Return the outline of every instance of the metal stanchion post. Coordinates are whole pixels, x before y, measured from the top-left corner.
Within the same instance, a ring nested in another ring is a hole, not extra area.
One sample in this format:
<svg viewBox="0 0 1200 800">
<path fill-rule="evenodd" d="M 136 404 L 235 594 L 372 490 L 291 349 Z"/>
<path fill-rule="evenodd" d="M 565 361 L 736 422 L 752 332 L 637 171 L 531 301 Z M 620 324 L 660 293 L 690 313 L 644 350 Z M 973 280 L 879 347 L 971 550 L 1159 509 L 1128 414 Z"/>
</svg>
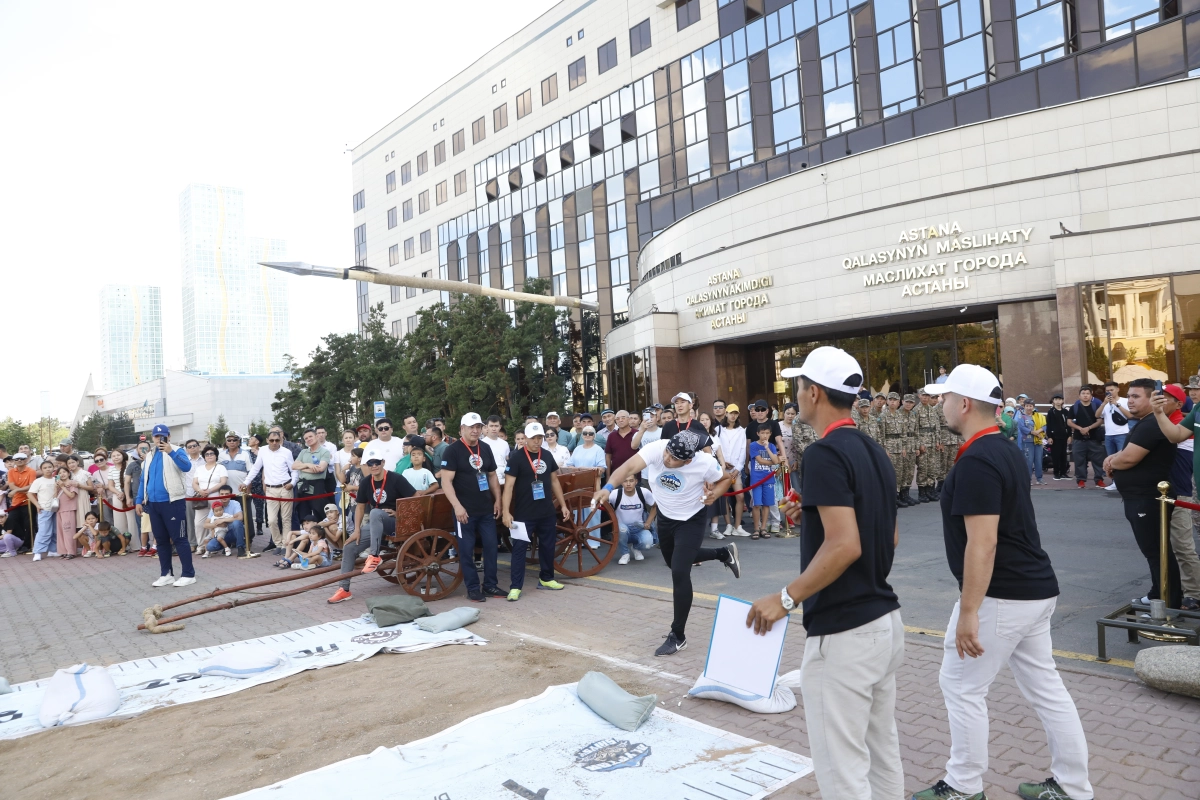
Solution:
<svg viewBox="0 0 1200 800">
<path fill-rule="evenodd" d="M 1151 617 L 1156 620 L 1167 620 L 1166 609 L 1169 603 L 1168 549 L 1169 545 L 1169 521 L 1171 499 L 1167 496 L 1170 486 L 1168 482 L 1164 481 L 1157 484 L 1160 493 L 1159 504 L 1160 552 L 1159 601 L 1151 601 Z"/>
<path fill-rule="evenodd" d="M 779 510 L 784 522 L 784 529 L 782 533 L 776 534 L 777 538 L 794 538 L 799 535 L 793 530 L 790 518 L 783 510 L 787 502 L 787 495 L 790 489 L 790 471 L 786 459 L 779 467 L 782 473 L 783 495 L 778 501 Z"/>
<path fill-rule="evenodd" d="M 245 559 L 257 558 L 260 554 L 253 552 L 252 543 L 254 526 L 253 519 L 253 514 L 251 510 L 249 493 L 247 484 L 244 482 L 241 486 L 242 509 L 244 537 Z"/>
</svg>

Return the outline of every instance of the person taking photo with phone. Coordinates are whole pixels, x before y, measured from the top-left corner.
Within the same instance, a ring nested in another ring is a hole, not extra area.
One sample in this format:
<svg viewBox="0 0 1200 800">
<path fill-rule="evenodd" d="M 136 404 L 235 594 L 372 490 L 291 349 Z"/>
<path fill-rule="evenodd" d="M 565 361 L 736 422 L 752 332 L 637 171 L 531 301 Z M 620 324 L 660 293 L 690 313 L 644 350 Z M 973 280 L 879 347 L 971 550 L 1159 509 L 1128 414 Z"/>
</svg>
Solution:
<svg viewBox="0 0 1200 800">
<path fill-rule="evenodd" d="M 137 491 L 135 509 L 137 514 L 149 513 L 160 566 L 160 577 L 151 584 L 156 587 L 169 586 L 187 586 L 196 582 L 187 530 L 187 479 L 183 476 L 192 469 L 192 462 L 184 450 L 171 444 L 169 427 L 159 423 L 152 428 L 153 448 L 147 457 Z M 172 561 L 173 549 L 181 561 L 181 578 L 174 578 Z"/>
</svg>

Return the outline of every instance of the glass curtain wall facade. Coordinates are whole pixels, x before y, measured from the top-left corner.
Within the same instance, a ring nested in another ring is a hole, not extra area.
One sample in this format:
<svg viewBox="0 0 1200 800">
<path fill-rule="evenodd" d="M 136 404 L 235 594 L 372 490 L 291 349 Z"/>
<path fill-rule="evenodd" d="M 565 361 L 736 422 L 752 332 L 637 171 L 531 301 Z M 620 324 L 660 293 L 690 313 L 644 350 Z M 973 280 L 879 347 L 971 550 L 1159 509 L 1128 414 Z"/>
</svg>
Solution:
<svg viewBox="0 0 1200 800">
<path fill-rule="evenodd" d="M 628 293 L 637 284 L 636 253 L 654 233 L 696 209 L 774 178 L 847 155 L 938 130 L 1186 75 L 1200 64 L 1200 11 L 1180 20 L 1178 1 L 1040 0 L 873 0 L 851 7 L 848 0 L 705 0 L 716 5 L 719 38 L 475 163 L 473 173 L 474 209 L 437 226 L 440 277 L 495 286 L 521 286 L 524 278 L 549 278 L 554 291 L 600 302 L 600 314 L 573 312 L 570 334 L 580 345 L 573 382 L 575 407 L 599 408 L 608 392 L 602 337 L 627 319 Z"/>
<path fill-rule="evenodd" d="M 1133 379 L 1146 378 L 1186 384 L 1189 376 L 1200 373 L 1200 273 L 1190 273 L 1169 277 L 1146 277 L 1078 286 L 1081 343 L 1084 383 L 1097 385 L 1113 379 L 1124 387 Z"/>
<path fill-rule="evenodd" d="M 101 290 L 100 305 L 101 353 L 103 384 L 105 391 L 114 391 L 161 378 L 163 374 L 161 311 L 161 291 L 159 287 L 128 285 L 106 285 Z"/>
</svg>

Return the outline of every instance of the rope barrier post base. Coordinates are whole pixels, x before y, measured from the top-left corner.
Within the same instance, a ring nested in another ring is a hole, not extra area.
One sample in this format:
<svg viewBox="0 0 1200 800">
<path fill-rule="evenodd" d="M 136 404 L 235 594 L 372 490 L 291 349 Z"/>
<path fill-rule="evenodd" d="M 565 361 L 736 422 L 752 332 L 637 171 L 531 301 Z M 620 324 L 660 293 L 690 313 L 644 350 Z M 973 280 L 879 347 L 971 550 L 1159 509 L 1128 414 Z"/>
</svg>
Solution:
<svg viewBox="0 0 1200 800">
<path fill-rule="evenodd" d="M 241 504 L 243 520 L 244 542 L 245 555 L 239 558 L 239 560 L 245 560 L 257 558 L 262 554 L 253 552 L 252 542 L 253 534 L 253 514 L 250 505 L 250 497 L 246 483 L 241 484 Z"/>
<path fill-rule="evenodd" d="M 791 519 L 783 510 L 787 502 L 787 495 L 790 490 L 790 471 L 785 461 L 779 468 L 782 472 L 782 481 L 784 489 L 784 494 L 777 504 L 784 523 L 784 530 L 778 534 L 776 534 L 776 538 L 798 538 L 799 534 L 793 530 Z"/>
</svg>

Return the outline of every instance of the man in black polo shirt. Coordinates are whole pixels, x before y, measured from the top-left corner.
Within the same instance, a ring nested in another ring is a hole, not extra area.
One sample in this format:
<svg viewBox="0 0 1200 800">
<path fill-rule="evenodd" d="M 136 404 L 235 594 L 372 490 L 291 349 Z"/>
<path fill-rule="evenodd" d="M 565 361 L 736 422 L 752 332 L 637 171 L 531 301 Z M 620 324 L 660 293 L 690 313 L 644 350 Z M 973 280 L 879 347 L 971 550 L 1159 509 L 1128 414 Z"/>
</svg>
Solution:
<svg viewBox="0 0 1200 800">
<path fill-rule="evenodd" d="M 362 570 L 364 574 L 375 571 L 381 562 L 379 555 L 384 537 L 395 533 L 395 506 L 398 499 L 414 496 L 416 490 L 401 476 L 386 469 L 386 452 L 369 444 L 362 458 L 366 473 L 358 485 L 353 533 L 347 537 L 342 549 L 341 574 L 353 572 L 358 554 L 369 547 L 369 554 Z M 351 599 L 350 577 L 341 581 L 337 590 L 326 602 L 333 604 Z M 367 520 L 369 543 L 360 539 L 364 529 L 364 516 Z"/>
<path fill-rule="evenodd" d="M 557 517 L 553 501 L 558 500 L 562 520 L 570 520 L 570 512 L 556 473 L 559 467 L 551 453 L 543 448 L 544 430 L 535 420 L 525 426 L 525 447 L 511 453 L 508 459 L 503 494 L 503 523 L 509 529 L 512 546 L 509 601 L 519 600 L 523 587 L 527 549 L 531 541 L 513 535 L 514 522 L 524 527 L 527 535 L 536 535 L 538 544 L 539 578 L 538 589 L 561 590 L 565 586 L 554 579 L 554 560 L 557 535 Z"/>
<path fill-rule="evenodd" d="M 1059 675 L 1052 655 L 1051 620 L 1059 588 L 1050 560 L 1042 548 L 1030 494 L 1029 470 L 1020 450 L 998 433 L 995 422 L 997 406 L 1004 401 L 1000 384 L 992 373 L 978 365 L 960 364 L 944 383 L 925 386 L 926 393 L 943 395 L 943 410 L 949 431 L 966 438 L 944 483 L 940 501 L 947 560 L 961 592 L 948 623 L 940 680 L 950 723 L 951 744 L 945 779 L 913 796 L 917 800 L 983 800 L 983 776 L 988 766 L 988 690 L 1000 669 L 1007 663 L 1018 686 L 1041 720 L 1050 744 L 1052 777 L 1041 783 L 1020 783 L 1017 794 L 1025 799 L 1090 800 L 1094 796 L 1088 778 L 1087 744 L 1077 710 Z"/>
<path fill-rule="evenodd" d="M 1098 487 L 1104 487 L 1102 463 L 1105 457 L 1104 432 L 1104 420 L 1098 415 L 1099 401 L 1093 399 L 1091 387 L 1085 386 L 1080 389 L 1078 401 L 1072 406 L 1070 416 L 1067 422 L 1073 438 L 1072 451 L 1074 466 L 1074 473 L 1078 488 L 1085 488 L 1087 476 L 1087 463 L 1091 462 L 1093 469 L 1093 476 Z"/>
<path fill-rule="evenodd" d="M 701 444 L 699 449 L 712 455 L 711 442 L 709 433 L 699 421 L 693 417 L 693 410 L 694 400 L 691 395 L 685 392 L 679 392 L 671 400 L 674 407 L 674 418 L 663 424 L 660 439 L 665 441 L 670 439 L 681 430 L 691 430 L 699 434 Z"/>
<path fill-rule="evenodd" d="M 440 483 L 455 513 L 460 565 L 468 591 L 468 598 L 474 602 L 485 602 L 487 597 L 507 597 L 507 593 L 499 589 L 497 574 L 498 543 L 495 519 L 500 515 L 501 501 L 493 449 L 479 440 L 484 424 L 478 413 L 472 412 L 463 416 L 460 423 L 460 438 L 445 449 L 441 464 Z M 481 588 L 473 556 L 477 540 L 482 544 L 484 568 L 483 584 Z"/>
<path fill-rule="evenodd" d="M 1165 599 L 1169 608 L 1179 609 L 1183 598 L 1178 561 L 1167 539 L 1168 596 L 1164 598 L 1161 593 L 1160 558 L 1160 510 L 1158 482 L 1169 482 L 1170 471 L 1175 459 L 1177 446 L 1166 437 L 1155 420 L 1147 420 L 1148 424 L 1132 426 L 1122 450 L 1105 458 L 1104 471 L 1115 477 L 1118 490 L 1123 500 L 1125 515 L 1131 526 L 1139 548 L 1148 561 L 1152 585 L 1145 599 Z M 1155 390 L 1155 382 L 1147 378 L 1134 380 L 1129 385 L 1127 400 L 1131 418 L 1141 420 L 1154 412 L 1150 396 Z M 1167 503 L 1166 511 L 1169 516 L 1175 507 Z M 1175 498 L 1175 490 L 1169 487 L 1168 496 Z"/>
<path fill-rule="evenodd" d="M 904 795 L 904 781 L 895 719 L 896 673 L 904 657 L 904 630 L 896 594 L 887 582 L 898 538 L 895 473 L 887 454 L 876 442 L 855 428 L 850 412 L 863 377 L 856 359 L 840 349 L 826 346 L 812 350 L 801 367 L 782 370 L 783 378 L 799 376 L 798 417 L 822 435 L 806 449 L 801 467 L 801 501 L 787 504 L 787 514 L 801 516 L 801 574 L 780 592 L 756 601 L 746 621 L 762 634 L 800 602 L 808 637 L 803 660 L 801 684 L 814 767 L 822 797 L 832 800 L 896 800 Z"/>
</svg>

